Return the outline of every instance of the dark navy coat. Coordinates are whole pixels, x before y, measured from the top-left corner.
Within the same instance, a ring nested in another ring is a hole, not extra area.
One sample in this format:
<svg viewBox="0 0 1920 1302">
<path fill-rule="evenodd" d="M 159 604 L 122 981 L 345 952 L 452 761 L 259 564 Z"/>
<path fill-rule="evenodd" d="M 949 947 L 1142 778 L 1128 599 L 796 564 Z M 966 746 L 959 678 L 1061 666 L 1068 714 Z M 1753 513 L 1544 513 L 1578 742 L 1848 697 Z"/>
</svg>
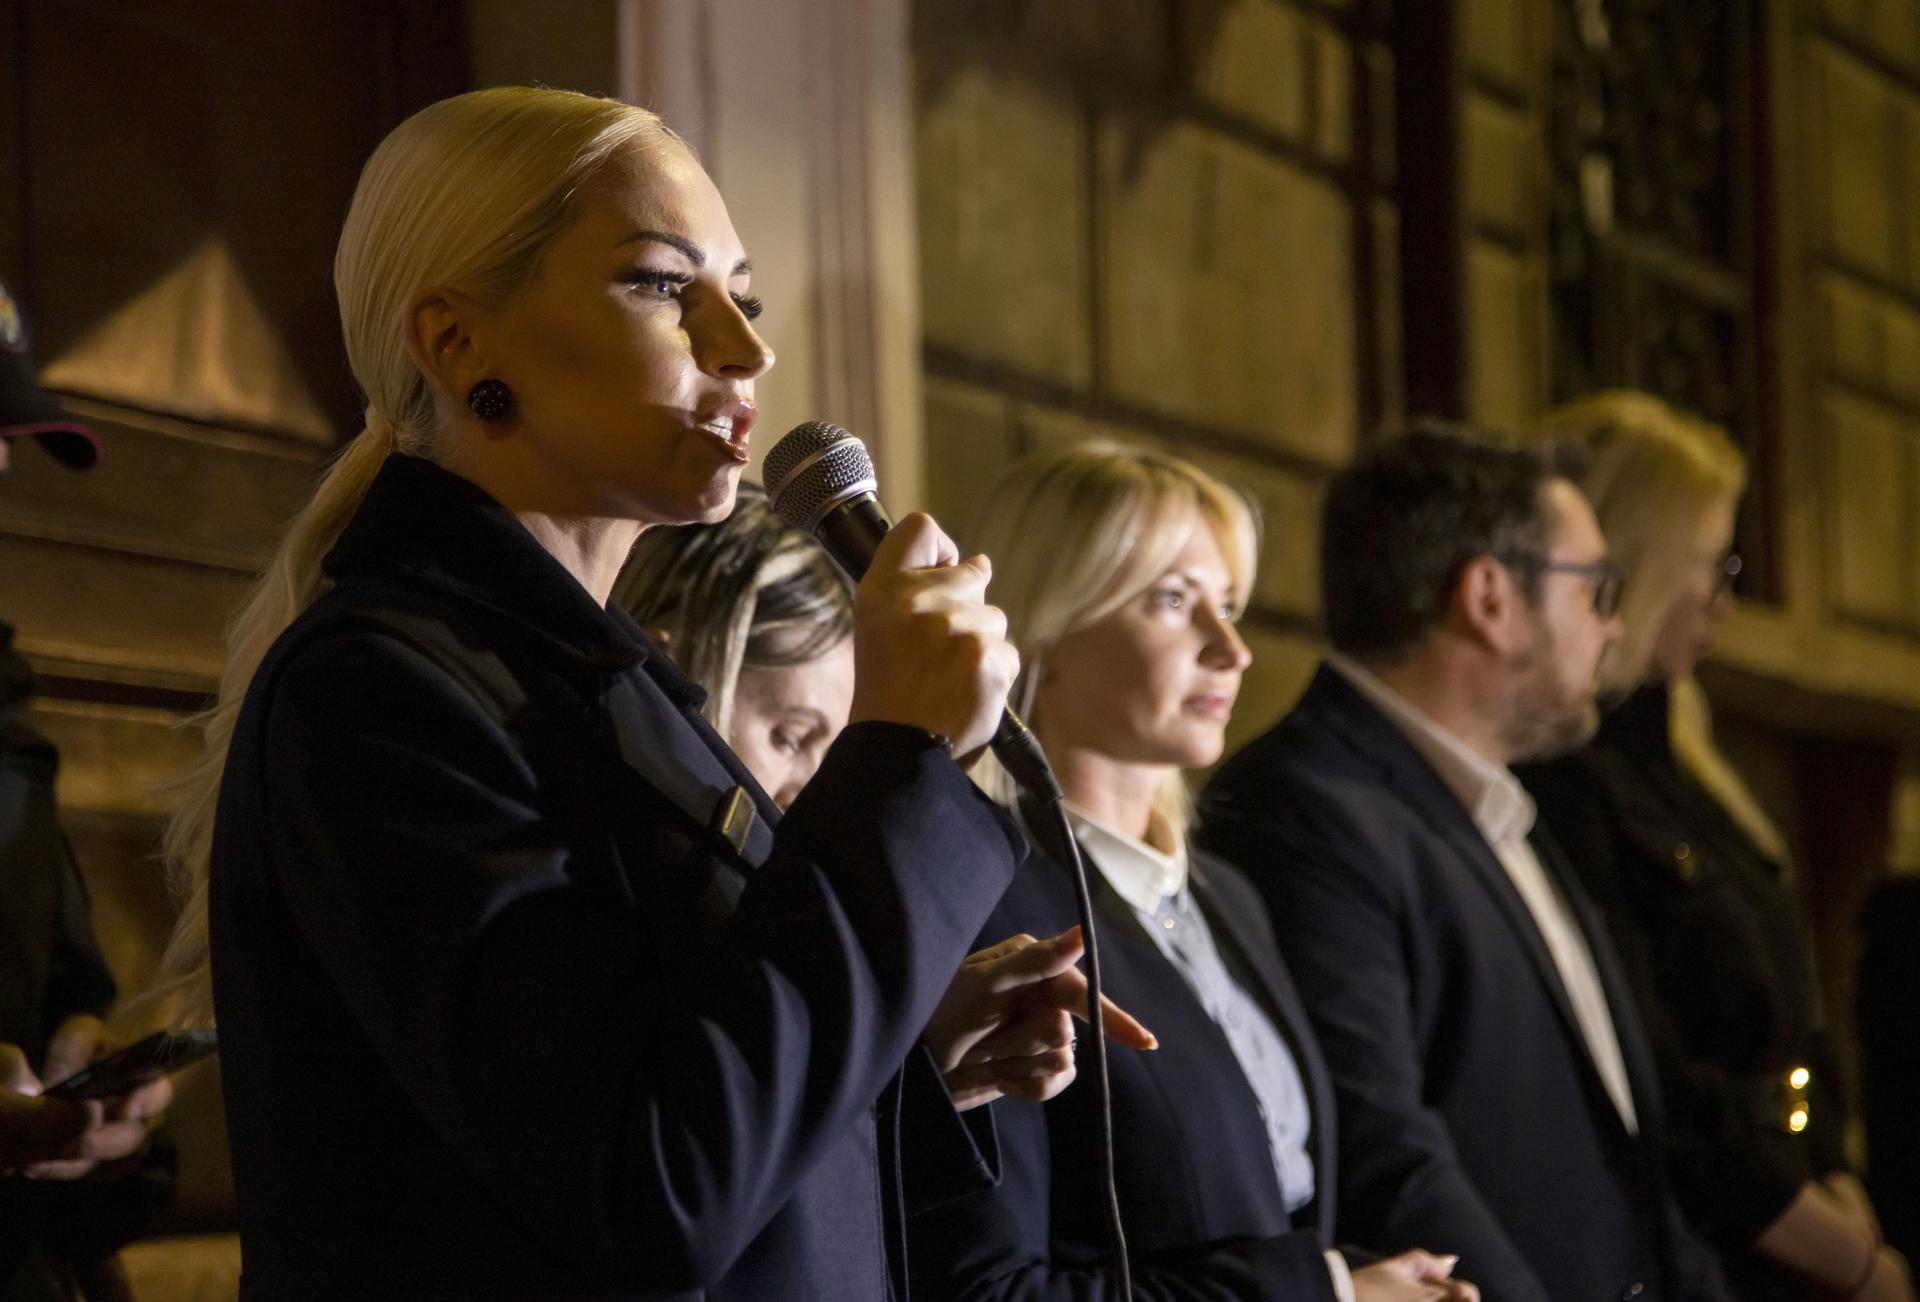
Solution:
<svg viewBox="0 0 1920 1302">
<path fill-rule="evenodd" d="M 1816 1028 L 1811 956 L 1796 902 L 1779 869 L 1677 760 L 1668 733 L 1669 694 L 1663 685 L 1649 685 L 1608 713 L 1593 743 L 1568 757 L 1520 770 L 1547 823 L 1606 920 L 1636 997 L 1663 1090 L 1668 1156 L 1679 1204 L 1702 1234 L 1720 1249 L 1743 1302 L 1781 1302 L 1813 1296 L 1808 1283 L 1765 1260 L 1751 1244 L 1789 1206 L 1806 1182 L 1847 1169 L 1840 1141 L 1845 1122 L 1831 1058 Z M 1786 1081 L 1796 1066 L 1812 1072 L 1805 1094 L 1793 1094 Z M 1798 1100 L 1810 1104 L 1801 1133 L 1790 1130 L 1789 1116 Z"/>
<path fill-rule="evenodd" d="M 1678 1218 L 1664 1177 L 1659 1089 L 1629 991 L 1595 910 L 1538 827 L 1533 843 L 1585 935 L 1610 1007 L 1634 1097 L 1639 1134 L 1629 1132 L 1601 1083 L 1543 938 L 1515 887 L 1464 807 L 1395 725 L 1334 671 L 1324 666 L 1289 717 L 1229 760 L 1205 789 L 1200 838 L 1250 876 L 1266 895 L 1277 933 L 1333 1074 L 1341 1123 L 1340 1233 L 1386 1253 L 1416 1246 L 1461 1256 L 1457 1274 L 1480 1285 L 1487 1302 L 1695 1302 L 1726 1297 L 1717 1264 Z"/>
<path fill-rule="evenodd" d="M 1257 892 L 1227 864 L 1196 854 L 1192 887 L 1231 974 L 1263 1007 L 1292 1053 L 1307 1091 L 1317 1195 L 1296 1220 L 1285 1208 L 1258 1104 L 1227 1038 L 1119 896 L 1089 862 L 1089 886 L 1098 922 L 1105 993 L 1156 1033 L 1162 1047 L 1151 1052 L 1109 1047 L 1117 1180 L 1137 1299 L 1243 1299 L 1252 1302 L 1333 1302 L 1325 1251 L 1333 1228 L 1336 1130 L 1331 1085 L 1309 1024 L 1280 959 Z M 999 1187 L 961 1197 L 908 1222 L 915 1289 L 935 1297 L 1028 1302 L 1122 1298 L 1118 1274 L 1111 1267 L 1104 1195 L 1100 1179 L 1097 1098 L 1084 1052 L 1080 1080 L 1045 1106 L 1012 1098 L 995 1103 L 1003 1166 Z M 1069 870 L 1037 853 L 1020 872 L 983 934 L 1056 934 L 1079 920 Z"/>
<path fill-rule="evenodd" d="M 696 712 L 700 697 L 624 616 L 600 608 L 505 509 L 467 482 L 423 460 L 392 456 L 325 565 L 336 585 L 281 637 L 256 674 L 235 730 L 221 794 L 212 864 L 210 939 L 249 1299 L 880 1299 L 897 1293 L 904 1197 L 987 1178 L 991 1128 L 955 1115 L 917 1037 L 1025 850 L 1017 831 L 925 732 L 875 722 L 848 728 L 785 818 Z M 747 836 L 716 831 L 735 787 L 758 814 Z"/>
</svg>

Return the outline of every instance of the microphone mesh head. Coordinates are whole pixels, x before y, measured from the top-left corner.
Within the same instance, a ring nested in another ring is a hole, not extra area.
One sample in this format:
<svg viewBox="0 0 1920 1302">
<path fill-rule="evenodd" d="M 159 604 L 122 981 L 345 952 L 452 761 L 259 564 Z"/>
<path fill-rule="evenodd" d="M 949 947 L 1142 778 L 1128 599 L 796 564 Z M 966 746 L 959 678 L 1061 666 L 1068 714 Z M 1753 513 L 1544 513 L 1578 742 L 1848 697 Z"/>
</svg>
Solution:
<svg viewBox="0 0 1920 1302">
<path fill-rule="evenodd" d="M 811 532 L 832 507 L 862 493 L 877 493 L 877 482 L 870 456 L 861 440 L 846 430 L 829 422 L 813 421 L 795 428 L 769 451 L 763 470 L 773 510 L 790 526 Z"/>
<path fill-rule="evenodd" d="M 838 442 L 858 439 L 845 429 L 829 421 L 811 421 L 795 427 L 769 450 L 763 469 L 763 482 L 772 496 L 776 496 L 794 470 L 801 462 Z"/>
</svg>

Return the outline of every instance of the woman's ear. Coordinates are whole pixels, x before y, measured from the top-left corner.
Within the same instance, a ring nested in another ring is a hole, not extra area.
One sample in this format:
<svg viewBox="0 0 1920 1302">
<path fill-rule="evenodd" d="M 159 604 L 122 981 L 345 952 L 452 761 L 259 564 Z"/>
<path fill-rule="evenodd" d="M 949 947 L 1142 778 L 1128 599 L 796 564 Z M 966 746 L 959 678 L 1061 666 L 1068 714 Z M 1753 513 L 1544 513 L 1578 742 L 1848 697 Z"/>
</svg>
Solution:
<svg viewBox="0 0 1920 1302">
<path fill-rule="evenodd" d="M 405 341 L 409 357 L 431 388 L 464 410 L 468 393 L 479 380 L 488 377 L 486 359 L 475 335 L 481 326 L 477 305 L 464 296 L 445 291 L 425 291 L 409 304 L 405 318 Z"/>
</svg>

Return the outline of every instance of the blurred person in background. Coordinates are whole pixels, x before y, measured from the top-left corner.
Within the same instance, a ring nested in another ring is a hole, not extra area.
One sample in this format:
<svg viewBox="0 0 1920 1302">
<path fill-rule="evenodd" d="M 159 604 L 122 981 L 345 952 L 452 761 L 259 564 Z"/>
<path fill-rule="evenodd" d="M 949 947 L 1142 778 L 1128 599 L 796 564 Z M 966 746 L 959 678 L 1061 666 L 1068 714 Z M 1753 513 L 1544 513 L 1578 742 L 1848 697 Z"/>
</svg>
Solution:
<svg viewBox="0 0 1920 1302">
<path fill-rule="evenodd" d="M 1593 741 L 1573 753 L 1521 771 L 1543 817 L 1603 914 L 1628 975 L 1655 1059 L 1666 1109 L 1668 1165 L 1682 1210 L 1722 1256 L 1732 1288 L 1746 1302 L 1842 1297 L 1910 1301 L 1914 1295 L 1902 1260 L 1881 1244 L 1874 1208 L 1843 1154 L 1844 1094 L 1822 1037 L 1810 947 L 1797 904 L 1784 842 L 1756 799 L 1714 746 L 1694 671 L 1731 607 L 1740 560 L 1732 550 L 1736 509 L 1747 478 L 1745 459 L 1723 431 L 1645 394 L 1615 390 L 1576 401 L 1549 414 L 1546 433 L 1592 504 L 1624 581 L 1620 636 L 1601 666 L 1602 723 Z"/>
<path fill-rule="evenodd" d="M 1337 1118 L 1321 1054 L 1252 886 L 1231 864 L 1192 847 L 1186 773 L 1215 762 L 1250 653 L 1235 627 L 1254 579 L 1258 527 L 1245 501 L 1186 460 L 1117 445 L 1098 444 L 1020 460 L 997 480 L 974 538 L 998 556 L 995 589 L 1024 665 L 1015 704 L 1047 748 L 1083 855 L 1100 933 L 1105 989 L 1155 1030 L 1159 1052 L 1110 1055 L 1116 1170 L 1136 1298 L 1375 1302 L 1478 1298 L 1470 1284 L 1448 1278 L 1453 1261 L 1416 1251 L 1379 1263 L 1335 1251 Z M 961 1299 L 1120 1299 L 1121 1278 L 1110 1262 L 1096 1093 L 1083 1084 L 1043 1107 L 1013 1100 L 998 1106 L 1003 1178 L 994 1190 L 962 1196 L 910 1221 L 910 1259 L 917 1286 L 931 1296 Z M 1036 850 L 989 921 L 986 935 L 1067 927 L 1078 913 L 1072 873 Z M 979 775 L 996 797 L 1017 808 L 1018 790 L 990 760 Z"/>
<path fill-rule="evenodd" d="M 1584 744 L 1598 724 L 1598 663 L 1616 634 L 1619 579 L 1596 519 L 1578 488 L 1537 453 L 1498 446 L 1473 430 L 1424 424 L 1370 448 L 1331 481 L 1324 506 L 1320 557 L 1324 616 L 1333 650 L 1290 715 L 1223 764 L 1202 796 L 1201 842 L 1245 870 L 1265 894 L 1276 931 L 1328 1061 L 1340 1113 L 1340 1231 L 1379 1247 L 1442 1245 L 1493 1302 L 1723 1302 L 1729 1296 L 1714 1256 L 1683 1221 L 1668 1185 L 1659 1088 L 1630 991 L 1596 910 L 1544 827 L 1510 765 Z"/>
<path fill-rule="evenodd" d="M 723 521 L 643 533 L 613 590 L 613 600 L 640 625 L 704 694 L 700 712 L 741 758 L 774 802 L 783 810 L 791 804 L 849 718 L 854 685 L 852 583 L 813 538 L 781 522 L 759 484 L 741 482 L 732 513 Z"/>
<path fill-rule="evenodd" d="M 14 629 L 0 621 L 0 1302 L 51 1302 L 83 1296 L 96 1300 L 118 1297 L 124 1286 L 112 1257 L 118 1248 L 147 1230 L 172 1199 L 175 1158 L 169 1146 L 150 1138 L 172 1096 L 164 1079 L 117 1100 L 74 1102 L 44 1096 L 43 1091 L 115 1047 L 103 1022 L 116 997 L 115 984 L 93 935 L 87 891 L 55 811 L 58 751 L 22 717 L 38 686 L 27 662 L 12 646 Z M 37 382 L 23 316 L 7 288 L 0 284 L 0 475 L 8 471 L 17 446 L 29 440 L 66 468 L 87 470 L 99 455 L 96 435 L 74 419 Z"/>
</svg>

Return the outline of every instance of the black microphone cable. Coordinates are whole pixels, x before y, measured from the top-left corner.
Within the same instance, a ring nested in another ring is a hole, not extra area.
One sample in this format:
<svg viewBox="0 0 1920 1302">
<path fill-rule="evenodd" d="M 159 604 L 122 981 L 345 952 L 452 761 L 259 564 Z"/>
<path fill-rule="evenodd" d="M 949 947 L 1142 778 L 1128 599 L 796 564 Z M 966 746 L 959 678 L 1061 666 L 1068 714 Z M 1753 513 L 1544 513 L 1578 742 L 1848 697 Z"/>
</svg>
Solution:
<svg viewBox="0 0 1920 1302">
<path fill-rule="evenodd" d="M 1130 1263 L 1117 1187 L 1113 1115 L 1102 1003 L 1102 982 L 1100 953 L 1085 861 L 1064 806 L 1062 792 L 1048 767 L 1044 791 L 1026 787 L 1021 803 L 1022 821 L 1049 854 L 1070 868 L 1075 888 L 1076 904 L 1084 939 L 1089 1008 L 1087 1020 L 1092 1044 L 1092 1063 L 1098 1104 L 1100 1144 L 1100 1173 L 1105 1199 L 1111 1246 L 1124 1297 L 1133 1297 Z"/>
<path fill-rule="evenodd" d="M 871 460 L 862 441 L 836 424 L 815 421 L 797 427 L 770 449 L 763 472 L 770 503 L 784 522 L 816 537 L 833 559 L 857 581 L 864 575 L 878 542 L 893 525 L 879 498 Z M 997 758 L 1022 789 L 1020 813 L 1027 830 L 1046 853 L 1071 870 L 1085 950 L 1088 997 L 1087 1015 L 1100 1126 L 1100 1169 L 1113 1256 L 1125 1298 L 1134 1294 L 1115 1169 L 1115 1144 L 1098 938 L 1084 858 L 1064 806 L 1063 794 L 1041 747 L 1021 719 L 1009 708 L 991 744 Z"/>
</svg>

